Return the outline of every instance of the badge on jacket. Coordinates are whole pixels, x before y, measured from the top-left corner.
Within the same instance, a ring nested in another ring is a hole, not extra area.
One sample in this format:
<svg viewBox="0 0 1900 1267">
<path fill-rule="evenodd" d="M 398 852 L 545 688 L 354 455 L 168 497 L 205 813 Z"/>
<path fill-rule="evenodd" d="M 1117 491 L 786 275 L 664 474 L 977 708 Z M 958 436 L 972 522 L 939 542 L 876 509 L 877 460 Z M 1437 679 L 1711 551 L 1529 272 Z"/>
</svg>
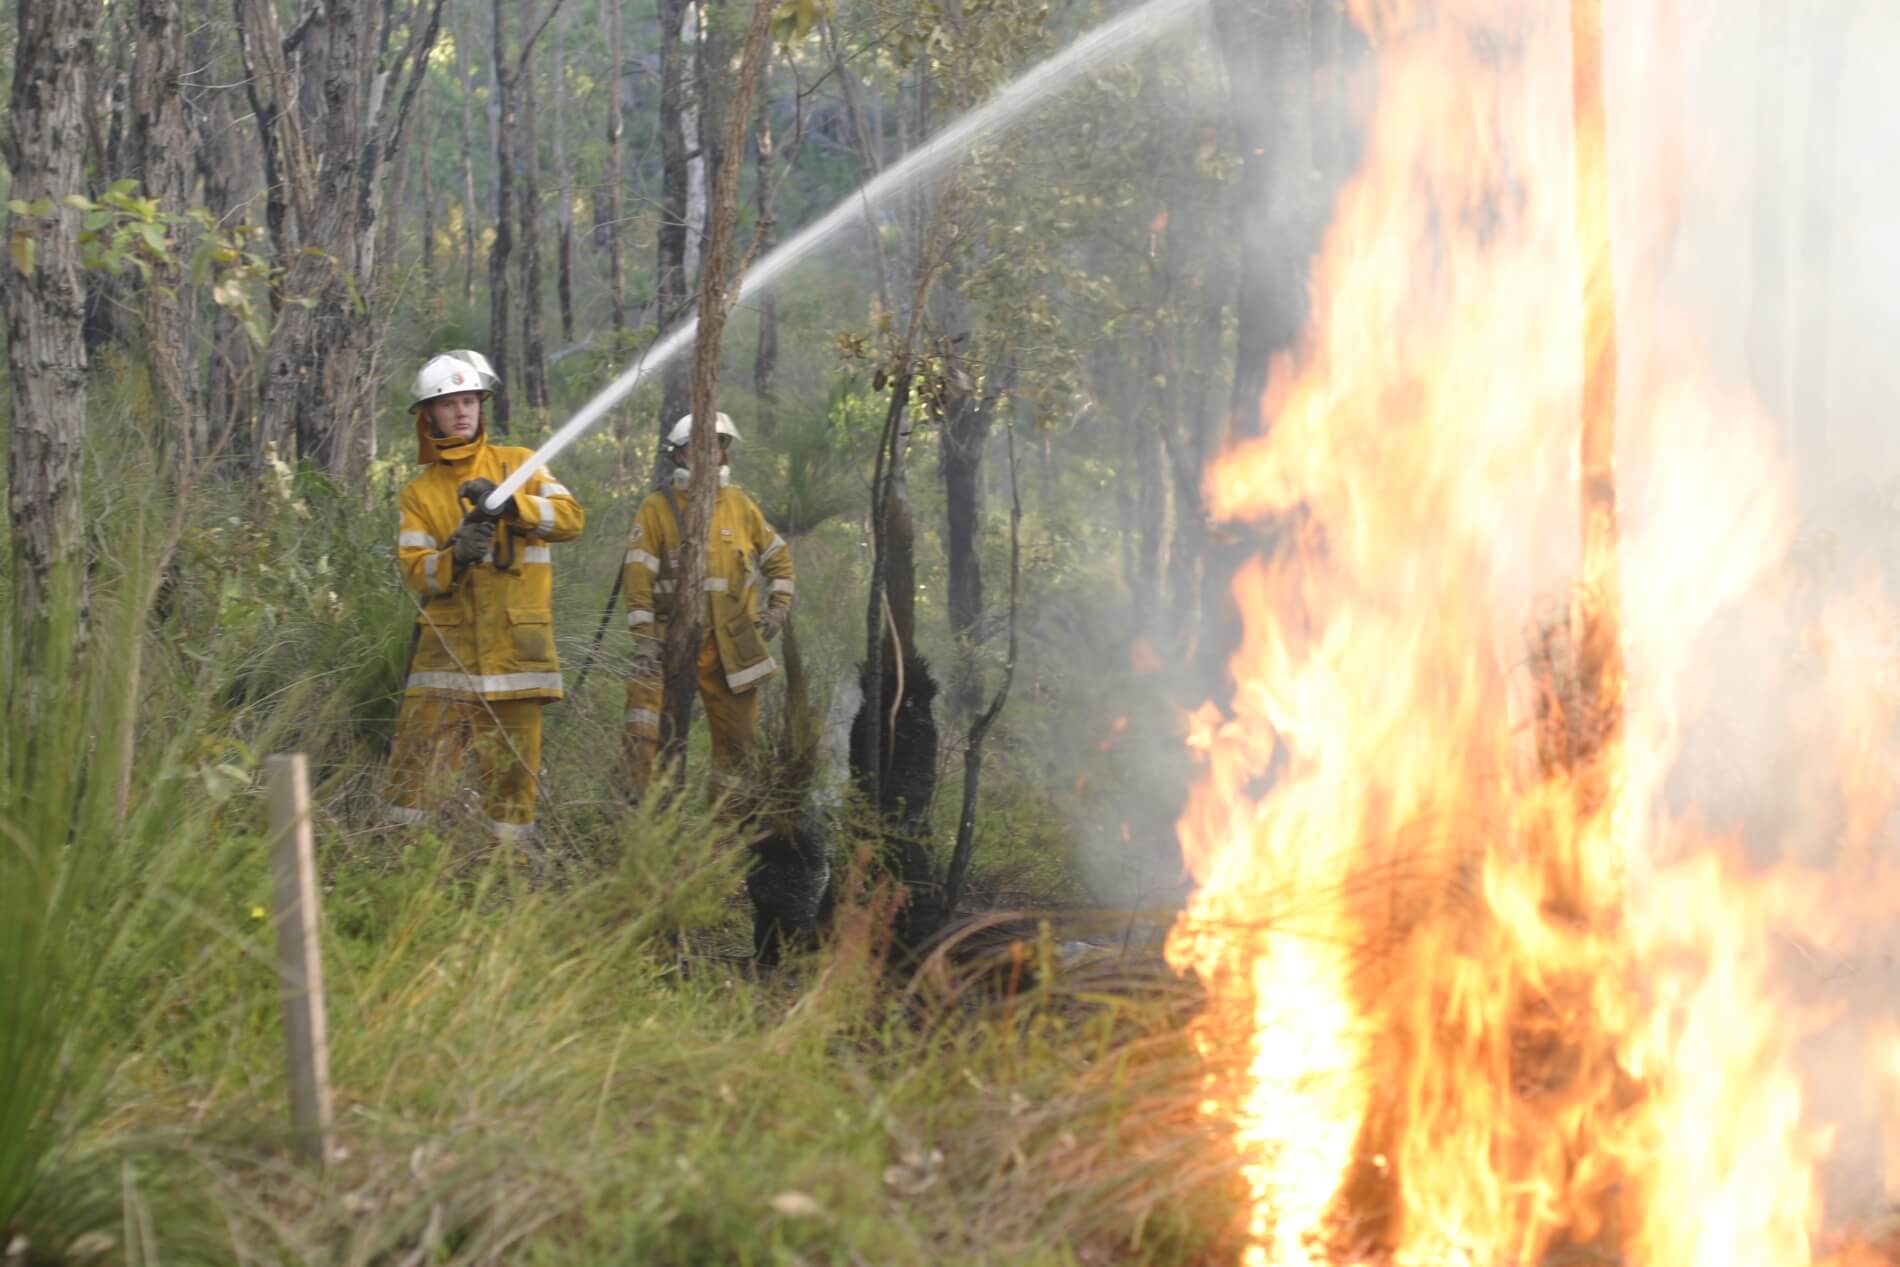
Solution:
<svg viewBox="0 0 1900 1267">
<path fill-rule="evenodd" d="M 638 544 L 643 540 L 644 534 L 643 526 L 636 522 L 632 528 L 629 540 L 629 544 Z"/>
</svg>

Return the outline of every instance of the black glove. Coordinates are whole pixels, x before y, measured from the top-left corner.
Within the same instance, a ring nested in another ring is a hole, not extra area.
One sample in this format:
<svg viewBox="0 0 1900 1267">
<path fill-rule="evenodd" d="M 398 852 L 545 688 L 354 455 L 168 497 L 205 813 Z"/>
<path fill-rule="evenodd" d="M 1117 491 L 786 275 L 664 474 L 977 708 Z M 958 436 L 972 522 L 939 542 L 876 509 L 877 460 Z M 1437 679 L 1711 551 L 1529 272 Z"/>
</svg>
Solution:
<svg viewBox="0 0 1900 1267">
<path fill-rule="evenodd" d="M 495 535 L 497 526 L 495 520 L 478 518 L 472 513 L 466 517 L 451 538 L 452 557 L 458 566 L 469 567 L 479 563 L 490 548 Z"/>
<path fill-rule="evenodd" d="M 458 496 L 462 501 L 472 503 L 476 514 L 492 519 L 498 518 L 500 514 L 492 514 L 485 509 L 485 501 L 495 490 L 497 486 L 494 481 L 486 478 L 475 478 L 463 482 L 458 489 Z"/>
</svg>

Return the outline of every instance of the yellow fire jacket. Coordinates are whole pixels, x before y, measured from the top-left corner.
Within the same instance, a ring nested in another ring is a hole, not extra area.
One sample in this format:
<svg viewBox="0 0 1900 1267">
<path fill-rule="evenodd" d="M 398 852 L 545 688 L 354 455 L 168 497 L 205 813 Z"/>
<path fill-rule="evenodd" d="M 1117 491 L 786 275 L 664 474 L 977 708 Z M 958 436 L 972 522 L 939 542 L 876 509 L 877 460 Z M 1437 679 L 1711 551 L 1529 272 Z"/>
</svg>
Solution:
<svg viewBox="0 0 1900 1267">
<path fill-rule="evenodd" d="M 417 622 L 420 628 L 405 694 L 487 700 L 563 698 L 551 618 L 552 559 L 548 544 L 577 538 L 584 525 L 584 510 L 547 469 L 539 471 L 514 498 L 514 516 L 501 521 L 488 557 L 473 567 L 457 568 L 449 544 L 466 511 L 457 494 L 462 482 L 482 476 L 498 483 L 528 460 L 531 449 L 488 444 L 484 424 L 472 441 L 452 446 L 434 440 L 420 416 L 417 427 L 423 470 L 400 493 L 399 557 L 406 584 L 426 600 Z"/>
<path fill-rule="evenodd" d="M 706 606 L 700 615 L 709 636 L 715 640 L 729 690 L 747 691 L 777 671 L 754 624 L 762 590 L 771 606 L 790 607 L 796 593 L 790 548 L 768 525 L 757 505 L 741 490 L 728 486 L 717 490 L 707 557 Z M 675 606 L 680 548 L 679 531 L 665 492 L 655 491 L 643 500 L 630 533 L 622 577 L 629 629 L 635 638 L 663 638 Z M 684 492 L 677 493 L 684 513 Z"/>
</svg>

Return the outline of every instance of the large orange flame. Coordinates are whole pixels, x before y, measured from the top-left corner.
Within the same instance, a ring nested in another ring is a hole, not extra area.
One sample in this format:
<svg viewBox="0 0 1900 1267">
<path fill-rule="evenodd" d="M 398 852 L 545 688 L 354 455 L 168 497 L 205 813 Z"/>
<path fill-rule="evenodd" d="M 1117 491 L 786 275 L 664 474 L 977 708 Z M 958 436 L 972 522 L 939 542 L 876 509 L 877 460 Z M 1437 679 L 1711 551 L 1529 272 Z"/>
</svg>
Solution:
<svg viewBox="0 0 1900 1267">
<path fill-rule="evenodd" d="M 1786 988 L 1774 957 L 1781 930 L 1823 928 L 1840 892 L 1801 872 L 1751 873 L 1732 842 L 1709 838 L 1665 808 L 1663 790 L 1681 743 L 1680 690 L 1711 620 L 1780 563 L 1793 521 L 1768 422 L 1745 394 L 1721 387 L 1696 342 L 1643 293 L 1645 357 L 1614 386 L 1622 504 L 1592 494 L 1609 473 L 1603 323 L 1615 320 L 1608 274 L 1604 136 L 1579 110 L 1596 86 L 1576 76 L 1565 8 L 1506 0 L 1357 0 L 1354 11 L 1379 46 L 1379 102 L 1364 170 L 1344 194 L 1314 277 L 1314 318 L 1304 346 L 1274 374 L 1266 435 L 1227 454 L 1208 473 L 1208 503 L 1222 519 L 1268 525 L 1282 544 L 1241 572 L 1233 591 L 1246 625 L 1229 708 L 1198 713 L 1191 736 L 1207 772 L 1179 826 L 1196 893 L 1169 938 L 1169 961 L 1203 981 L 1210 1000 L 1196 1037 L 1208 1059 L 1207 1112 L 1230 1125 L 1250 1197 L 1250 1263 L 1533 1264 L 1560 1249 L 1654 1267 L 1799 1267 L 1816 1259 L 1821 1220 L 1818 1168 L 1829 1142 L 1805 1112 L 1795 1049 L 1827 1019 Z M 1525 666 L 1518 623 L 1552 590 L 1580 596 L 1543 623 Z M 1896 1087 L 1900 1041 L 1887 1032 L 1867 1052 Z M 1862 806 L 1894 799 L 1884 784 L 1845 790 Z"/>
</svg>

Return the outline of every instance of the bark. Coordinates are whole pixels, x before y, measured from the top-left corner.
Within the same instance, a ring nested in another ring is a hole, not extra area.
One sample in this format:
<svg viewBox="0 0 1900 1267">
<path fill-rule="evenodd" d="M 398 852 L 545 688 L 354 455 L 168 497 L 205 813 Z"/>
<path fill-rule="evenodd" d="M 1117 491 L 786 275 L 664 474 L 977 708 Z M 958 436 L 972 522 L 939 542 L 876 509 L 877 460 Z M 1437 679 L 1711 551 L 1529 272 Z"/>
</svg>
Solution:
<svg viewBox="0 0 1900 1267">
<path fill-rule="evenodd" d="M 257 444 L 295 452 L 348 479 L 361 474 L 374 454 L 374 413 L 379 353 L 375 327 L 362 316 L 376 295 L 380 266 L 376 233 L 389 174 L 401 156 L 403 131 L 439 28 L 442 0 L 419 3 L 401 55 L 388 55 L 394 14 L 383 11 L 378 54 L 371 46 L 377 12 L 360 0 L 333 0 L 309 11 L 287 38 L 268 0 L 233 0 L 260 129 L 279 158 L 286 205 L 278 239 L 286 294 L 299 302 L 282 304 L 266 355 Z"/>
<path fill-rule="evenodd" d="M 695 77 L 695 126 L 699 157 L 696 161 L 700 174 L 696 182 L 689 182 L 689 190 L 697 190 L 702 204 L 696 217 L 689 211 L 689 233 L 702 240 L 710 236 L 711 207 L 705 203 L 704 191 L 715 187 L 726 158 L 725 136 L 731 97 L 731 38 L 719 17 L 724 0 L 696 0 L 699 12 L 699 37 L 694 47 Z"/>
<path fill-rule="evenodd" d="M 622 223 L 625 213 L 622 183 L 623 114 L 622 99 L 625 71 L 624 32 L 624 0 L 605 0 L 604 6 L 608 17 L 608 39 L 611 68 L 609 77 L 606 175 L 609 213 L 607 232 L 610 272 L 610 298 L 613 330 L 619 335 L 627 326 L 625 300 L 625 262 L 622 233 Z"/>
<path fill-rule="evenodd" d="M 697 689 L 696 664 L 700 647 L 707 542 L 717 488 L 717 446 L 712 424 L 717 407 L 720 340 L 743 277 L 744 262 L 735 260 L 734 244 L 738 215 L 740 164 L 733 163 L 722 171 L 714 193 L 714 209 L 701 270 L 692 378 L 692 409 L 695 420 L 689 451 L 692 473 L 687 492 L 677 601 L 665 648 L 662 748 L 676 769 L 683 762 L 684 746 Z M 726 142 L 729 152 L 741 153 L 762 69 L 773 0 L 753 0 L 741 63 L 735 82 Z"/>
<path fill-rule="evenodd" d="M 775 296 L 769 287 L 758 301 L 758 328 L 754 362 L 754 393 L 757 404 L 756 428 L 762 440 L 769 440 L 777 430 L 777 390 L 778 326 Z M 774 138 L 771 125 L 769 93 L 760 92 L 754 140 L 756 219 L 756 250 L 760 257 L 771 252 L 777 241 L 774 205 L 776 189 Z M 770 51 L 761 75 L 770 82 Z"/>
<path fill-rule="evenodd" d="M 253 343 L 231 314 L 221 306 L 214 306 L 208 314 L 210 354 L 202 397 L 214 449 L 207 457 L 216 457 L 250 421 L 254 396 L 256 355 Z M 257 174 L 236 143 L 238 124 L 230 94 L 214 93 L 208 95 L 206 121 L 194 153 L 206 208 L 216 221 L 224 222 L 241 216 Z M 192 64 L 205 65 L 214 57 L 209 33 L 197 32 L 191 40 Z"/>
<path fill-rule="evenodd" d="M 1001 681 L 987 709 L 973 721 L 967 736 L 964 755 L 964 776 L 958 830 L 946 876 L 942 918 L 953 918 L 965 888 L 974 853 L 974 832 L 986 741 L 1008 698 L 1018 658 L 1018 630 L 1021 592 L 1020 529 L 1023 513 L 1016 475 L 1013 427 L 1008 433 L 1011 485 L 1009 624 L 1007 656 Z"/>
<path fill-rule="evenodd" d="M 473 308 L 473 281 L 475 268 L 476 200 L 472 146 L 471 100 L 473 88 L 470 59 L 470 25 L 461 21 L 455 35 L 460 113 L 460 140 L 463 187 L 462 221 L 464 266 L 463 273 L 463 303 L 466 308 Z M 458 22 L 462 8 L 457 8 Z"/>
<path fill-rule="evenodd" d="M 433 121 L 427 110 L 428 95 L 426 85 L 416 101 L 417 155 L 419 175 L 421 210 L 421 265 L 426 292 L 433 297 L 436 293 L 435 283 L 437 270 L 436 249 L 435 195 L 432 172 L 433 138 L 431 125 Z"/>
<path fill-rule="evenodd" d="M 523 324 L 522 379 L 528 403 L 536 409 L 545 409 L 549 403 L 546 364 L 543 276 L 540 223 L 540 154 L 538 124 L 538 78 L 533 61 L 524 55 L 521 82 L 521 183 L 519 191 L 519 218 L 522 243 L 522 318 Z M 524 21 L 531 23 L 532 4 L 524 12 Z"/>
<path fill-rule="evenodd" d="M 190 205 L 193 182 L 192 142 L 186 116 L 181 76 L 185 66 L 185 30 L 178 0 L 139 0 L 137 9 L 138 39 L 133 65 L 124 171 L 169 213 L 181 213 Z M 143 285 L 140 300 L 147 349 L 155 383 L 175 430 L 176 443 L 186 468 L 209 448 L 209 434 L 202 393 L 191 363 L 191 308 L 180 299 L 174 279 L 165 278 Z"/>
<path fill-rule="evenodd" d="M 54 208 L 48 217 L 9 215 L 6 306 L 11 416 L 8 461 L 15 617 L 24 635 L 15 646 L 27 665 L 29 682 L 44 666 L 41 656 L 62 651 L 51 623 L 63 595 L 75 593 L 83 581 L 80 487 L 87 388 L 87 358 L 83 335 L 85 296 L 78 253 L 79 213 L 62 202 L 68 195 L 83 192 L 88 67 L 94 55 L 99 7 L 90 0 L 37 0 L 20 6 L 6 145 L 11 198 L 31 204 L 44 199 Z M 28 708 L 42 703 L 29 686 Z"/>
<path fill-rule="evenodd" d="M 558 296 L 563 343 L 570 346 L 574 340 L 573 240 L 574 184 L 565 149 L 566 47 L 571 10 L 566 10 L 560 18 L 554 47 L 552 89 L 554 99 L 553 158 L 559 182 L 560 194 L 557 210 Z"/>
<path fill-rule="evenodd" d="M 687 194 L 688 178 L 684 105 L 686 62 L 680 31 L 688 9 L 687 0 L 658 0 L 660 31 L 660 71 L 659 138 L 662 165 L 661 218 L 657 236 L 656 296 L 659 328 L 664 332 L 685 315 L 687 301 Z M 661 435 L 687 410 L 689 401 L 687 367 L 677 360 L 662 373 L 662 402 L 658 427 Z"/>
<path fill-rule="evenodd" d="M 496 435 L 506 436 L 509 422 L 510 322 L 512 314 L 509 270 L 513 251 L 513 230 L 515 146 L 514 68 L 507 52 L 505 12 L 513 6 L 509 0 L 492 0 L 492 78 L 496 96 L 491 112 L 495 120 L 495 176 L 496 210 L 494 238 L 489 251 L 490 329 L 489 359 L 503 386 L 490 403 L 489 425 Z"/>
</svg>

